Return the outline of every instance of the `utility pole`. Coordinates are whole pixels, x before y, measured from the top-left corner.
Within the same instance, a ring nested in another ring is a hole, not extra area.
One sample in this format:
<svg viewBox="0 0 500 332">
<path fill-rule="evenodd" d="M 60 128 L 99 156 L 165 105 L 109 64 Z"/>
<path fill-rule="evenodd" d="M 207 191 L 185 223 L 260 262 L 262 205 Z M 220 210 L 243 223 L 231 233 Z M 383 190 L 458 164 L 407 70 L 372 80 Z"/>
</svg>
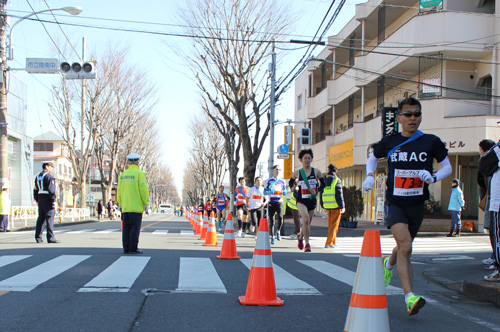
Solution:
<svg viewBox="0 0 500 332">
<path fill-rule="evenodd" d="M 0 182 L 5 184 L 8 180 L 8 155 L 7 148 L 8 144 L 7 135 L 7 91 L 6 87 L 7 69 L 7 49 L 6 45 L 7 35 L 7 21 L 6 6 L 7 0 L 0 0 L 0 52 L 1 56 L 0 65 L 1 72 L 0 103 Z"/>
<path fill-rule="evenodd" d="M 271 82 L 270 101 L 270 153 L 268 163 L 269 178 L 273 177 L 272 169 L 274 162 L 274 144 L 275 112 L 275 99 L 276 77 L 275 79 L 276 73 L 276 63 L 275 42 L 275 38 L 273 38 L 272 43 L 272 61 L 270 65 Z"/>
<path fill-rule="evenodd" d="M 81 154 L 83 154 L 84 144 L 85 117 L 85 112 L 86 104 L 85 106 L 86 84 L 86 80 L 82 78 L 82 83 L 81 106 Z M 80 208 L 85 208 L 86 202 L 86 187 L 85 183 L 86 183 L 84 177 L 81 182 L 83 187 L 81 190 L 81 195 L 84 197 L 80 197 Z M 86 47 L 85 40 L 85 36 L 82 39 L 82 64 L 85 60 L 85 51 Z M 87 173 L 82 168 L 82 176 Z M 85 167 L 85 163 L 82 163 L 82 167 Z"/>
</svg>

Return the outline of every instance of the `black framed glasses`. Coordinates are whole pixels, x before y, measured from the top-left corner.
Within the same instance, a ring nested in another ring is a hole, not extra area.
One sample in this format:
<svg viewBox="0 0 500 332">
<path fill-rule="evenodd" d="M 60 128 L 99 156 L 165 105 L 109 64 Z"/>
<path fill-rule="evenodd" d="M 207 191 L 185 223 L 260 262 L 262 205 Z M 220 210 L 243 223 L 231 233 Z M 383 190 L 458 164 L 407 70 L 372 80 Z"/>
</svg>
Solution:
<svg viewBox="0 0 500 332">
<path fill-rule="evenodd" d="M 403 115 L 407 117 L 411 117 L 412 115 L 416 117 L 420 117 L 422 114 L 421 110 L 417 110 L 411 111 L 412 110 L 408 110 L 401 113 L 401 115 Z"/>
</svg>

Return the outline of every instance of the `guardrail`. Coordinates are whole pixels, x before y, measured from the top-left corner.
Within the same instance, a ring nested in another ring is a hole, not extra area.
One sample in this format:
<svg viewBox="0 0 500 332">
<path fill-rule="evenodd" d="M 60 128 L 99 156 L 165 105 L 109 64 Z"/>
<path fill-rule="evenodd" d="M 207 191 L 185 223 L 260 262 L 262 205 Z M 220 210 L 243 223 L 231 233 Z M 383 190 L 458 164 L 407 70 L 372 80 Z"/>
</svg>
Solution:
<svg viewBox="0 0 500 332">
<path fill-rule="evenodd" d="M 38 207 L 28 206 L 12 206 L 11 209 L 10 221 L 11 225 L 11 229 L 19 228 L 19 222 L 24 221 L 24 227 L 27 227 L 29 221 L 34 222 L 38 217 Z M 89 209 L 85 208 L 57 208 L 54 222 L 63 222 L 64 220 L 71 221 L 77 221 L 84 220 L 90 217 Z"/>
</svg>

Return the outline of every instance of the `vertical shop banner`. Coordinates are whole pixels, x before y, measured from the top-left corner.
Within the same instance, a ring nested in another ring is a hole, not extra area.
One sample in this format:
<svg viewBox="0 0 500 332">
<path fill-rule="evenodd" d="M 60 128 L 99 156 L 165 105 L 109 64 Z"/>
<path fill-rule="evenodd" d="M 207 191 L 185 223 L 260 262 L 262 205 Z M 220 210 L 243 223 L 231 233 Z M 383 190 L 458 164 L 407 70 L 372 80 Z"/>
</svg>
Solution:
<svg viewBox="0 0 500 332">
<path fill-rule="evenodd" d="M 398 133 L 398 128 L 397 115 L 398 109 L 395 107 L 385 107 L 383 108 L 382 117 L 382 136 L 386 136 L 393 135 Z"/>
</svg>

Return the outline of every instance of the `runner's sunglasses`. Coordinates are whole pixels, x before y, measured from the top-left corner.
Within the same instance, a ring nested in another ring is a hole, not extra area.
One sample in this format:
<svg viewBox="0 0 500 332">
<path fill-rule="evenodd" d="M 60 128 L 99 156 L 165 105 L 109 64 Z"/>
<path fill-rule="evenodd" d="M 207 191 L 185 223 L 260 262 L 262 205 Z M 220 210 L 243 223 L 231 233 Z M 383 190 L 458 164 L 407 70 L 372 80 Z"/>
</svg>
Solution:
<svg viewBox="0 0 500 332">
<path fill-rule="evenodd" d="M 419 117 L 423 114 L 422 113 L 420 110 L 410 111 L 412 110 L 408 110 L 399 114 L 402 115 L 403 115 L 407 117 L 411 117 L 413 114 L 415 117 Z"/>
</svg>

